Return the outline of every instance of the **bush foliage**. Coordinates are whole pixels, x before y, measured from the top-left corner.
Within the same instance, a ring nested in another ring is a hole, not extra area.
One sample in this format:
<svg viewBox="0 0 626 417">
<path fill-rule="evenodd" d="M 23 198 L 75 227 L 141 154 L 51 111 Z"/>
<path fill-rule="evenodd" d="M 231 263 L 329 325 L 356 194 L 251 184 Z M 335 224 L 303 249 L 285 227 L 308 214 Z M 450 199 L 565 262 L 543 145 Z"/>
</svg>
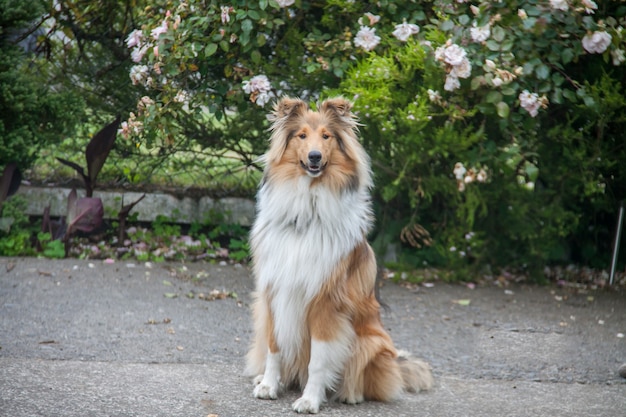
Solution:
<svg viewBox="0 0 626 417">
<path fill-rule="evenodd" d="M 35 53 L 37 47 L 27 41 L 37 36 L 37 26 L 31 22 L 41 19 L 49 5 L 44 0 L 39 0 L 26 3 L 18 0 L 1 0 L 0 5 L 0 53 L 3 57 L 0 61 L 0 150 L 0 168 L 13 161 L 22 169 L 29 167 L 37 157 L 38 149 L 59 142 L 64 134 L 70 133 L 82 110 L 81 102 L 78 95 L 68 90 L 56 91 L 46 78 L 46 74 L 39 71 L 40 60 Z"/>
<path fill-rule="evenodd" d="M 245 170 L 266 147 L 266 114 L 276 97 L 287 94 L 313 100 L 338 93 L 354 100 L 361 121 L 363 141 L 372 157 L 376 178 L 375 200 L 379 219 L 375 238 L 382 253 L 393 242 L 401 245 L 397 260 L 410 265 L 446 265 L 458 269 L 512 266 L 533 272 L 550 263 L 578 262 L 594 266 L 608 265 L 618 202 L 624 198 L 626 179 L 624 125 L 626 115 L 624 33 L 626 5 L 621 1 L 563 0 L 503 0 L 499 2 L 450 0 L 416 1 L 286 0 L 236 1 L 106 0 L 91 2 L 87 9 L 62 0 L 50 12 L 65 35 L 66 63 L 81 57 L 66 39 L 81 45 L 82 56 L 98 56 L 109 65 L 99 78 L 83 82 L 107 98 L 100 111 L 116 106 L 124 111 L 120 146 L 164 153 L 184 149 L 226 157 Z M 103 85 L 120 85 L 108 94 Z"/>
</svg>

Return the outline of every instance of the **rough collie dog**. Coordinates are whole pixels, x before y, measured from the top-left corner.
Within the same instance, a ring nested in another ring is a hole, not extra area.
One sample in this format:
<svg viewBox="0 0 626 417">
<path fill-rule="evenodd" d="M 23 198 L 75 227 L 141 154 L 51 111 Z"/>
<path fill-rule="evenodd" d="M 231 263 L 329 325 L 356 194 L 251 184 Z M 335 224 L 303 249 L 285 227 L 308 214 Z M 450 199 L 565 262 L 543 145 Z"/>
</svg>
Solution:
<svg viewBox="0 0 626 417">
<path fill-rule="evenodd" d="M 269 116 L 272 123 L 269 151 L 264 155 L 264 176 L 258 192 L 257 216 L 251 232 L 251 245 L 256 286 L 254 307 L 255 336 L 248 358 L 247 372 L 257 376 L 253 393 L 256 398 L 276 399 L 282 387 L 299 387 L 304 393 L 292 406 L 298 413 L 317 413 L 329 394 L 345 403 L 354 404 L 367 400 L 389 401 L 395 398 L 402 390 L 415 391 L 431 388 L 432 376 L 428 364 L 398 354 L 389 335 L 382 325 L 374 289 L 377 270 L 374 254 L 366 239 L 372 220 L 369 191 L 372 185 L 369 158 L 357 139 L 357 122 L 351 111 L 352 103 L 342 98 L 329 99 L 319 104 L 316 112 L 300 99 L 282 98 Z"/>
</svg>

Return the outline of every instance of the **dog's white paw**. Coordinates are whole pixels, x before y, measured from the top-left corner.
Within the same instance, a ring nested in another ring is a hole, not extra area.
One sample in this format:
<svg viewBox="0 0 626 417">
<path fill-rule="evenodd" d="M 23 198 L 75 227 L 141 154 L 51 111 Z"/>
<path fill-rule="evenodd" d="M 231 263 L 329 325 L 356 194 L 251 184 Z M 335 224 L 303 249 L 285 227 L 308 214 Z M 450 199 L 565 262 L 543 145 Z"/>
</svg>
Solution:
<svg viewBox="0 0 626 417">
<path fill-rule="evenodd" d="M 303 396 L 294 402 L 292 406 L 293 410 L 299 413 L 318 414 L 320 407 L 320 401 L 315 401 L 317 400 L 311 398 L 307 398 Z"/>
<path fill-rule="evenodd" d="M 274 385 L 268 384 L 261 382 L 254 388 L 253 394 L 255 398 L 264 399 L 278 399 L 278 391 L 279 387 L 278 384 Z"/>
</svg>

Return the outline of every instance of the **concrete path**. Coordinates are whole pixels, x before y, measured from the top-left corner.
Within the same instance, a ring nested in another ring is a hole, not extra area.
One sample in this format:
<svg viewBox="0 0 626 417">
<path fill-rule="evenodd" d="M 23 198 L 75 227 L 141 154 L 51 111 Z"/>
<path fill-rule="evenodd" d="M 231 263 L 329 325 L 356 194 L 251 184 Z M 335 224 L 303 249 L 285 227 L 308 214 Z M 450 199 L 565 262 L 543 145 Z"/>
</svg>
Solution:
<svg viewBox="0 0 626 417">
<path fill-rule="evenodd" d="M 120 261 L 108 265 L 100 261 L 0 258 L 0 416 L 91 416 L 265 416 L 292 415 L 290 405 L 298 393 L 288 392 L 274 402 L 253 399 L 251 380 L 243 376 L 244 358 L 251 335 L 249 304 L 253 282 L 246 267 L 193 264 L 146 264 Z M 581 291 L 551 287 L 521 286 L 503 288 L 437 284 L 431 288 L 420 287 L 416 292 L 387 282 L 380 293 L 390 308 L 382 316 L 398 347 L 410 351 L 432 364 L 437 386 L 429 393 L 406 395 L 392 404 L 369 403 L 353 406 L 331 403 L 321 410 L 323 416 L 626 416 L 626 381 L 616 371 L 626 360 L 626 293 L 614 290 Z"/>
</svg>

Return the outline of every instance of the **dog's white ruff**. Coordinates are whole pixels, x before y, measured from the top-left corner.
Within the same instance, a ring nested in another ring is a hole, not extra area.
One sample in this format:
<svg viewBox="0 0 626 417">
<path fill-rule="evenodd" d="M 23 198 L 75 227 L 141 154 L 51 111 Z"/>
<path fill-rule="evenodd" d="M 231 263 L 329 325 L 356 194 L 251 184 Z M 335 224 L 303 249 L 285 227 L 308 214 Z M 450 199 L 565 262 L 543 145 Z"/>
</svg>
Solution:
<svg viewBox="0 0 626 417">
<path fill-rule="evenodd" d="M 310 186 L 313 179 L 307 176 L 301 176 L 292 181 L 283 183 L 265 182 L 259 190 L 257 202 L 258 213 L 251 234 L 256 259 L 262 261 L 255 266 L 258 282 L 257 290 L 264 291 L 269 289 L 274 322 L 275 335 L 282 359 L 286 364 L 294 363 L 300 351 L 306 329 L 305 316 L 307 306 L 318 293 L 326 279 L 330 277 L 340 261 L 352 251 L 364 238 L 370 226 L 370 206 L 367 182 L 357 190 L 336 193 L 321 185 Z"/>
</svg>

